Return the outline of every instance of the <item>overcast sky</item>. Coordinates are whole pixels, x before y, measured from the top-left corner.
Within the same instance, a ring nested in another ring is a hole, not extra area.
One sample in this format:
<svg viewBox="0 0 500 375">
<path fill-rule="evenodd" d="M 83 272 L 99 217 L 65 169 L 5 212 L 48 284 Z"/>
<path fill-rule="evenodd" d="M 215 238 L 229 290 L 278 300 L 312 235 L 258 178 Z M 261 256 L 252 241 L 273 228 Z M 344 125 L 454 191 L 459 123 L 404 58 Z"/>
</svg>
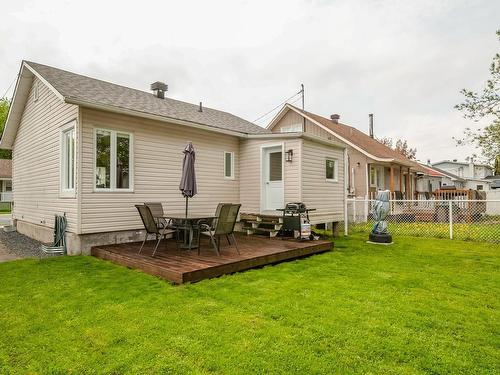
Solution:
<svg viewBox="0 0 500 375">
<path fill-rule="evenodd" d="M 369 112 L 375 113 L 375 135 L 406 139 L 418 149 L 417 157 L 422 160 L 464 159 L 472 150 L 456 147 L 451 136 L 459 136 L 465 127 L 473 125 L 452 107 L 461 101 L 460 88 L 480 89 L 488 76 L 488 67 L 499 45 L 494 32 L 500 28 L 500 1 L 352 1 L 141 1 L 32 1 L 16 0 L 3 4 L 0 25 L 0 96 L 4 93 L 15 78 L 23 58 L 147 91 L 151 82 L 161 80 L 169 84 L 170 97 L 225 110 L 252 121 L 298 91 L 302 82 L 306 87 L 306 109 L 328 117 L 333 113 L 341 114 L 341 121 L 367 132 Z M 264 125 L 272 118 L 268 116 L 258 123 Z"/>
</svg>

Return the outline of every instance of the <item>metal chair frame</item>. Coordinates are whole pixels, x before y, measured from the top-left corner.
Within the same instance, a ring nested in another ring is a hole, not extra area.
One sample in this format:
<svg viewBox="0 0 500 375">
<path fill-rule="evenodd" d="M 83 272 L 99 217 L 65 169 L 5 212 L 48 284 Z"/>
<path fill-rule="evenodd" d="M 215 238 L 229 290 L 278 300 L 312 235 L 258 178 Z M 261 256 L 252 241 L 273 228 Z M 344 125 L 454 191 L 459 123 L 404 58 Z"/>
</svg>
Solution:
<svg viewBox="0 0 500 375">
<path fill-rule="evenodd" d="M 202 234 L 208 235 L 213 246 L 218 256 L 220 256 L 220 250 L 221 236 L 225 236 L 229 245 L 233 245 L 239 255 L 240 253 L 234 233 L 234 229 L 241 204 L 220 203 L 217 207 L 216 212 L 216 217 L 211 224 L 201 224 L 198 236 Z M 200 246 L 198 246 L 198 254 L 200 254 Z M 198 245 L 200 241 L 198 237 Z"/>
<path fill-rule="evenodd" d="M 164 221 L 157 221 L 154 217 L 149 206 L 145 204 L 146 205 L 135 205 L 138 211 L 146 231 L 145 237 L 140 248 L 138 253 L 140 254 L 150 234 L 154 234 L 156 237 L 156 244 L 154 248 L 152 256 L 154 257 L 162 238 L 166 239 L 166 235 L 175 233 L 178 238 L 178 230 L 167 227 L 167 223 Z M 177 246 L 177 240 L 176 243 Z"/>
</svg>

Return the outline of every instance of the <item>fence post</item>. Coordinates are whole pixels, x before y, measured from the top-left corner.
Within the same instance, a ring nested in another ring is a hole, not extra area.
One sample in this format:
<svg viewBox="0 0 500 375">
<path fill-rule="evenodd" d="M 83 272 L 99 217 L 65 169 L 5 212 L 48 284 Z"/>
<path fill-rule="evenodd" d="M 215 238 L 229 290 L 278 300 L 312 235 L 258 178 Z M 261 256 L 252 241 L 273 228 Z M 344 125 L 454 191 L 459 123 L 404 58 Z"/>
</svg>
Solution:
<svg viewBox="0 0 500 375">
<path fill-rule="evenodd" d="M 453 207 L 452 200 L 449 200 L 449 231 L 450 239 L 453 239 Z"/>
<path fill-rule="evenodd" d="M 347 236 L 348 236 L 348 206 L 347 199 L 348 198 L 344 199 L 344 235 Z"/>
</svg>

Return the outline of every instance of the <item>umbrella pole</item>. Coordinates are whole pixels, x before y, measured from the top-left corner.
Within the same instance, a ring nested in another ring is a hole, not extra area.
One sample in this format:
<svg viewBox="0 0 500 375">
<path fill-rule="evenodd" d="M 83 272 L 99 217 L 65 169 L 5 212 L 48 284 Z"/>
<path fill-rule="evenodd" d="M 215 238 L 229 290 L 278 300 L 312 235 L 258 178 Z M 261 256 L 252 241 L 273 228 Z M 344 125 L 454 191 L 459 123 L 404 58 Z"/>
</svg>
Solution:
<svg viewBox="0 0 500 375">
<path fill-rule="evenodd" d="M 188 213 L 188 198 L 186 195 L 185 200 L 185 217 L 184 234 L 184 241 L 185 245 L 189 246 L 190 241 L 191 240 L 187 238 L 188 234 L 187 230 L 188 220 L 187 221 Z"/>
</svg>

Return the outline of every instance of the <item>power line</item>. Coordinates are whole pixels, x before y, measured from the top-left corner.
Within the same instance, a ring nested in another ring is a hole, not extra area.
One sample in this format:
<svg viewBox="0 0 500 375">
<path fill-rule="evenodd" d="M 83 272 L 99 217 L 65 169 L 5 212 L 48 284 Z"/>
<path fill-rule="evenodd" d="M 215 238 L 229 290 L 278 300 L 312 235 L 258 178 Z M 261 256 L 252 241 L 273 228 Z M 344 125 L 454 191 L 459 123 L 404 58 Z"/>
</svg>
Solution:
<svg viewBox="0 0 500 375">
<path fill-rule="evenodd" d="M 263 120 L 272 115 L 274 115 L 274 113 L 277 109 L 276 107 L 275 110 L 268 113 L 264 116 L 263 115 L 259 121 Z M 294 104 L 303 99 L 301 98 L 303 97 L 299 97 L 291 101 L 287 101 L 286 103 L 290 104 Z"/>
<path fill-rule="evenodd" d="M 287 102 L 296 96 L 303 93 L 302 89 L 296 93 L 282 102 L 278 105 L 255 120 L 252 122 L 256 122 L 265 117 L 269 114 L 273 112 Z"/>
<path fill-rule="evenodd" d="M 14 83 L 14 81 L 15 83 L 18 77 L 18 75 L 16 75 L 14 79 L 9 86 L 5 92 L 0 98 L 1 99 L 3 99 L 8 92 L 11 88 Z"/>
</svg>

